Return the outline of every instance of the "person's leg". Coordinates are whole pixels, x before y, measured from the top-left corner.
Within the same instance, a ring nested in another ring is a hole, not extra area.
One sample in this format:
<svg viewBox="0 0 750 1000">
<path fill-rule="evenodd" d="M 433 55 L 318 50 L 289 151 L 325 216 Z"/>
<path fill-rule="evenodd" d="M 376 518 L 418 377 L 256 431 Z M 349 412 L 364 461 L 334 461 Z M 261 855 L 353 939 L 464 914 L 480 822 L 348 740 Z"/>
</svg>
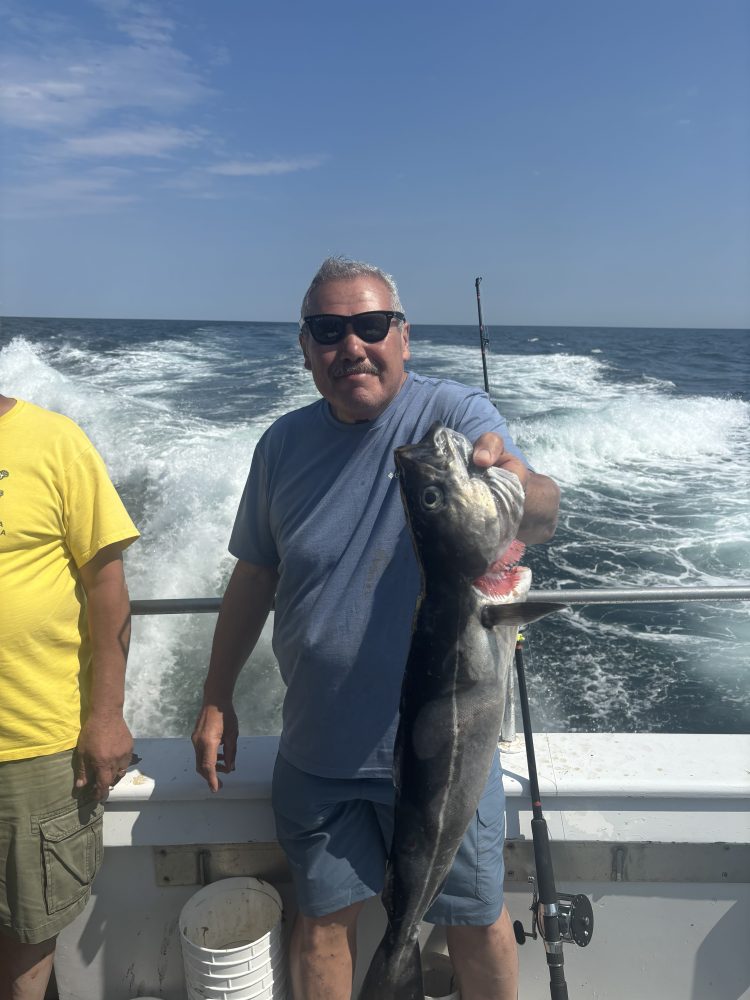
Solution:
<svg viewBox="0 0 750 1000">
<path fill-rule="evenodd" d="M 56 937 L 37 944 L 28 944 L 20 942 L 0 933 L 0 1000 L 44 1000 L 53 965 Z"/>
<path fill-rule="evenodd" d="M 500 916 L 491 926 L 453 926 L 446 929 L 448 949 L 460 989 L 462 1000 L 517 1000 L 518 980 L 518 960 L 516 943 L 511 921 L 507 910 L 504 905 Z"/>
<path fill-rule="evenodd" d="M 286 855 L 295 886 L 298 911 L 290 945 L 290 967 L 294 1000 L 350 1000 L 356 955 L 356 921 L 365 900 L 380 893 L 383 885 L 387 846 L 377 816 L 377 803 L 393 797 L 393 785 L 389 780 L 328 779 L 304 773 L 278 756 L 274 772 L 272 795 L 278 839 Z"/>
<path fill-rule="evenodd" d="M 0 1000 L 43 1000 L 52 967 L 56 937 L 85 907 L 90 894 L 90 886 L 102 860 L 102 805 L 74 791 L 73 750 L 47 756 L 0 762 L 0 956 Z"/>
<path fill-rule="evenodd" d="M 428 922 L 445 925 L 449 952 L 460 988 L 462 1000 L 516 1000 L 518 983 L 518 963 L 515 938 L 511 922 L 503 903 L 505 804 L 499 758 L 496 756 L 474 818 L 470 824 L 442 891 L 425 916 Z"/>
<path fill-rule="evenodd" d="M 327 916 L 309 917 L 299 912 L 295 922 L 290 947 L 290 970 L 294 1000 L 350 1000 L 356 957 L 356 919 L 363 905 L 361 901 Z"/>
</svg>

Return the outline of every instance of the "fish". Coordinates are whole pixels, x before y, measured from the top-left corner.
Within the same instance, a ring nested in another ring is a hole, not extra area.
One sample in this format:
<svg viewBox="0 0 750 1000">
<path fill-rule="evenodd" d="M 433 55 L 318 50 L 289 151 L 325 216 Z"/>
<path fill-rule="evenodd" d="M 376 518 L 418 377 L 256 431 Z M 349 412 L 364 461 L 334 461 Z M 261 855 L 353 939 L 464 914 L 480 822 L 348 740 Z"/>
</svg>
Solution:
<svg viewBox="0 0 750 1000">
<path fill-rule="evenodd" d="M 485 625 L 481 616 L 484 608 L 523 600 L 531 584 L 531 570 L 518 564 L 525 547 L 515 539 L 523 515 L 524 491 L 517 476 L 503 469 L 476 467 L 472 460 L 473 446 L 465 436 L 437 422 L 418 443 L 398 447 L 394 453 L 402 499 L 422 579 L 402 686 L 393 768 L 395 791 L 394 831 L 386 867 L 382 897 L 388 925 L 369 967 L 360 992 L 360 1000 L 425 1000 L 418 938 L 421 920 L 442 888 L 486 784 L 502 724 L 508 680 L 517 636 L 517 627 Z"/>
</svg>

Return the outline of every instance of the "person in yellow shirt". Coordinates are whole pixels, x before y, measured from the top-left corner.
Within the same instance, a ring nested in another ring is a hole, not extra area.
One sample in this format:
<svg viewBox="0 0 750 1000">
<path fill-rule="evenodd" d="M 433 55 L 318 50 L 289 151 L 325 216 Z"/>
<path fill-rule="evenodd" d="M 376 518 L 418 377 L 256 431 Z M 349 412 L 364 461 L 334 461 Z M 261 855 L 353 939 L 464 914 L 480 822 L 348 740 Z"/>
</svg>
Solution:
<svg viewBox="0 0 750 1000">
<path fill-rule="evenodd" d="M 28 402 L 0 395 L 0 1000 L 43 1000 L 52 968 L 57 934 L 85 907 L 102 855 L 102 802 L 130 763 L 133 739 L 123 717 L 124 683 L 130 628 L 130 611 L 121 552 L 139 536 L 95 448 L 74 421 Z"/>
</svg>

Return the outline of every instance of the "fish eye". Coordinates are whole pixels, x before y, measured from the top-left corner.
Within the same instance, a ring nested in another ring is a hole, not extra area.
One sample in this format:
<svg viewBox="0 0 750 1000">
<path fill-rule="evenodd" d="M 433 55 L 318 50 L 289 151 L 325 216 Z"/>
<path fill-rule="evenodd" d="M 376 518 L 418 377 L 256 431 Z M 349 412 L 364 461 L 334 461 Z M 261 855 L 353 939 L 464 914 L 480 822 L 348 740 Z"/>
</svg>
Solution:
<svg viewBox="0 0 750 1000">
<path fill-rule="evenodd" d="M 443 492 L 438 486 L 431 484 L 424 488 L 421 495 L 421 504 L 424 510 L 429 511 L 433 511 L 438 509 L 443 506 L 444 498 Z"/>
</svg>

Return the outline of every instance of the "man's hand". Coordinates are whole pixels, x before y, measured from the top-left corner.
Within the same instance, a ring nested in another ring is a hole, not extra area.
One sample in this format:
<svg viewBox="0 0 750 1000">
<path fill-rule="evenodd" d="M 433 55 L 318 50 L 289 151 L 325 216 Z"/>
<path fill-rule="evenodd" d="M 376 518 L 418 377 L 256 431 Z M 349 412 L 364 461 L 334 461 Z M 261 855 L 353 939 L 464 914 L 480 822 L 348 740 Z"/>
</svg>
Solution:
<svg viewBox="0 0 750 1000">
<path fill-rule="evenodd" d="M 94 798 L 99 801 L 105 801 L 113 785 L 122 778 L 131 762 L 133 743 L 132 736 L 122 716 L 103 717 L 92 714 L 85 722 L 80 733 L 76 749 L 76 767 L 75 789 L 91 788 Z"/>
<path fill-rule="evenodd" d="M 486 432 L 474 442 L 473 461 L 479 468 L 497 467 L 513 473 L 518 477 L 525 492 L 524 514 L 517 536 L 520 541 L 530 544 L 547 541 L 553 536 L 556 526 L 560 495 L 559 489 L 554 481 L 545 476 L 535 473 L 528 468 L 521 459 L 505 450 L 503 439 L 493 432 Z"/>
<path fill-rule="evenodd" d="M 102 549 L 87 563 L 80 567 L 79 572 L 87 597 L 87 614 L 92 652 L 92 671 L 89 714 L 80 731 L 77 748 L 75 788 L 91 787 L 96 800 L 103 801 L 108 797 L 110 789 L 124 774 L 130 763 L 134 741 L 123 717 L 125 671 L 130 633 L 130 606 L 123 568 L 121 544 L 113 544 Z"/>
<path fill-rule="evenodd" d="M 504 469 L 515 474 L 519 479 L 525 489 L 531 475 L 533 475 L 523 461 L 513 454 L 505 450 L 503 438 L 493 432 L 486 432 L 474 442 L 473 458 L 474 464 L 481 468 L 487 468 L 493 466 Z"/>
<path fill-rule="evenodd" d="M 202 707 L 191 738 L 194 747 L 196 760 L 196 770 L 207 782 L 212 792 L 216 792 L 223 786 L 216 772 L 229 773 L 235 769 L 235 764 L 238 734 L 238 719 L 230 701 L 227 705 L 220 707 L 214 704 L 207 704 Z M 219 748 L 223 746 L 223 753 Z"/>
<path fill-rule="evenodd" d="M 273 604 L 278 575 L 275 568 L 254 565 L 238 559 L 227 586 L 215 630 L 208 673 L 204 687 L 203 703 L 192 737 L 196 759 L 196 770 L 207 782 L 212 792 L 216 792 L 223 786 L 216 773 L 228 773 L 234 770 L 238 735 L 238 722 L 232 700 L 236 679 L 257 641 Z"/>
</svg>

